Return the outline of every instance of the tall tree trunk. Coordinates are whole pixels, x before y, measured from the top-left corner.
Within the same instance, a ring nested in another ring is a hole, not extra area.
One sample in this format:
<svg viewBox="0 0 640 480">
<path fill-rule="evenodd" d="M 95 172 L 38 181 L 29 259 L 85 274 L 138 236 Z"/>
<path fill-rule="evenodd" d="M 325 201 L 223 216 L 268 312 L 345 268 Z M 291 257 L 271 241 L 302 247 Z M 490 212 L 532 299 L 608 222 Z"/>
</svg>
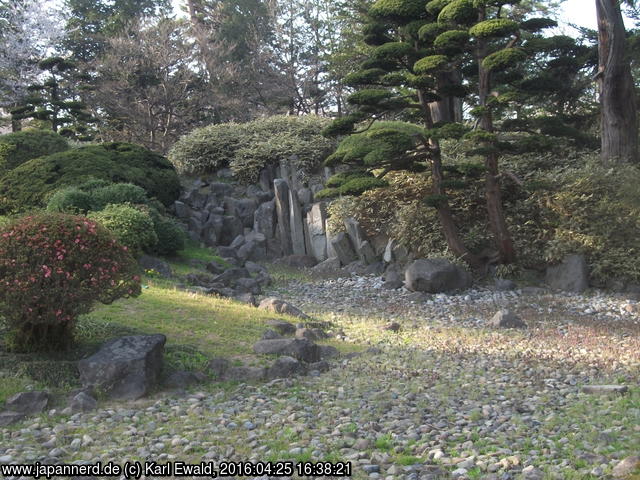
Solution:
<svg viewBox="0 0 640 480">
<path fill-rule="evenodd" d="M 634 85 L 630 67 L 629 59 L 626 54 L 626 33 L 620 8 L 619 0 L 596 0 L 598 27 L 599 72 L 597 76 L 600 93 L 601 115 L 601 158 L 603 162 L 638 162 L 638 140 L 637 111 Z"/>
<path fill-rule="evenodd" d="M 475 255 L 468 250 L 460 236 L 458 228 L 454 220 L 448 201 L 444 199 L 436 208 L 441 229 L 450 250 L 457 256 L 463 259 L 468 265 L 474 269 L 479 269 L 483 266 L 481 260 Z M 432 183 L 432 195 L 445 196 L 445 191 L 442 185 L 442 163 L 439 142 L 434 139 L 429 139 L 427 146 L 430 152 Z M 422 92 L 418 91 L 419 100 L 421 104 L 426 127 L 431 129 L 434 123 L 431 106 L 424 98 Z M 444 117 L 439 121 L 447 121 Z"/>
<path fill-rule="evenodd" d="M 515 252 L 504 214 L 499 178 L 498 157 L 497 153 L 488 153 L 485 157 L 485 192 L 486 204 L 490 227 L 502 263 L 512 263 L 515 259 Z M 477 59 L 479 67 L 479 79 L 478 90 L 480 107 L 487 107 L 487 101 L 489 97 L 491 88 L 491 73 L 482 67 L 482 61 L 486 56 L 486 46 L 484 40 L 479 40 L 477 50 Z M 490 108 L 484 108 L 479 124 L 482 129 L 491 133 L 495 132 Z M 486 142 L 486 146 L 490 148 L 494 146 L 492 142 Z M 480 21 L 485 19 L 482 13 Z"/>
</svg>

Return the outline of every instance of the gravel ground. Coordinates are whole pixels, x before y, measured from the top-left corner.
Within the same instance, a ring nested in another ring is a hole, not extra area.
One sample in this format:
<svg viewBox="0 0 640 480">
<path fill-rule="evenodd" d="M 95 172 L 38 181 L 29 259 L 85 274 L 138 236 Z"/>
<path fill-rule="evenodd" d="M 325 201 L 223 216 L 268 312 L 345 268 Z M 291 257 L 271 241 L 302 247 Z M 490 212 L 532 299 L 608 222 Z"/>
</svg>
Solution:
<svg viewBox="0 0 640 480">
<path fill-rule="evenodd" d="M 65 417 L 53 412 L 10 429 L 0 429 L 0 462 L 71 461 L 124 463 L 124 459 L 199 462 L 203 460 L 228 461 L 352 461 L 354 478 L 408 479 L 572 479 L 609 478 L 613 467 L 626 457 L 638 453 L 640 442 L 640 342 L 639 303 L 622 297 L 561 295 L 538 291 L 494 292 L 478 289 L 455 296 L 417 296 L 408 292 L 382 290 L 378 278 L 357 278 L 307 283 L 293 281 L 273 292 L 322 319 L 333 321 L 341 339 L 370 346 L 366 353 L 336 360 L 335 367 L 321 376 L 279 380 L 261 385 L 239 385 L 222 390 L 214 386 L 193 394 L 171 394 L 126 405 L 113 405 L 95 412 Z M 522 331 L 496 331 L 485 328 L 485 322 L 499 308 L 507 307 L 519 314 L 530 327 Z M 632 388 L 626 396 L 600 396 L 581 393 L 583 384 L 624 383 Z M 400 330 L 396 333 L 383 329 L 389 321 L 399 322 Z"/>
</svg>

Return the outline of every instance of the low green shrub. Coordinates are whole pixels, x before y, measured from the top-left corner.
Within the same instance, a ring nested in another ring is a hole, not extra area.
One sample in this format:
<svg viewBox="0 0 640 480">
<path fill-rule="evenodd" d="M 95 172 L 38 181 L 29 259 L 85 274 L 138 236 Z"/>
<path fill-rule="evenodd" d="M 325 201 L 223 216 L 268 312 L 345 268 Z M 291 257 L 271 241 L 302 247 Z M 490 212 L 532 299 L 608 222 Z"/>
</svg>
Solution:
<svg viewBox="0 0 640 480">
<path fill-rule="evenodd" d="M 51 154 L 68 150 L 69 146 L 66 139 L 60 135 L 48 130 L 30 129 L 3 135 L 0 135 L 0 174 L 5 171 L 11 170 L 28 161 L 35 158 Z"/>
<path fill-rule="evenodd" d="M 129 183 L 117 183 L 93 189 L 91 192 L 91 198 L 93 199 L 95 206 L 94 210 L 100 210 L 109 204 L 122 204 L 126 203 L 135 204 L 148 204 L 147 192 L 142 188 L 136 185 Z"/>
<path fill-rule="evenodd" d="M 12 329 L 11 345 L 18 350 L 59 350 L 67 348 L 72 341 L 75 323 L 79 315 L 90 312 L 95 302 L 110 303 L 119 298 L 140 295 L 140 280 L 136 262 L 127 250 L 119 244 L 111 233 L 95 222 L 84 217 L 60 214 L 42 213 L 12 221 L 0 228 L 0 312 L 8 322 Z"/>
<path fill-rule="evenodd" d="M 52 195 L 47 204 L 46 210 L 52 212 L 73 213 L 77 214 L 80 213 L 84 214 L 91 210 L 95 210 L 95 204 L 94 200 L 90 194 L 75 187 L 67 187 L 56 192 Z"/>
<path fill-rule="evenodd" d="M 144 251 L 150 251 L 158 244 L 158 238 L 154 229 L 154 223 L 149 213 L 126 204 L 118 205 L 112 204 L 106 206 L 102 211 L 89 213 L 89 218 L 98 222 L 112 232 L 121 244 L 128 248 L 135 257 L 139 256 Z"/>
<path fill-rule="evenodd" d="M 171 256 L 184 249 L 186 240 L 186 233 L 174 220 L 156 213 L 152 218 L 154 225 L 154 230 L 158 240 L 155 246 L 151 248 L 151 253 L 164 256 Z"/>
<path fill-rule="evenodd" d="M 256 181 L 261 169 L 267 165 L 274 165 L 284 159 L 292 159 L 293 167 L 304 173 L 314 170 L 335 147 L 334 142 L 322 136 L 321 131 L 330 123 L 329 119 L 313 116 L 296 117 L 288 116 L 274 116 L 241 124 L 229 123 L 210 126 L 198 129 L 180 139 L 169 152 L 169 159 L 181 174 L 194 175 L 211 173 L 221 168 L 230 167 L 239 181 L 249 183 Z"/>
<path fill-rule="evenodd" d="M 173 166 L 163 157 L 140 146 L 122 143 L 106 143 L 83 147 L 31 160 L 12 170 L 0 179 L 0 212 L 21 211 L 44 206 L 54 192 L 66 186 L 81 185 L 86 182 L 100 180 L 116 183 L 131 183 L 145 189 L 149 197 L 155 197 L 166 205 L 172 204 L 179 196 L 180 184 Z"/>
</svg>

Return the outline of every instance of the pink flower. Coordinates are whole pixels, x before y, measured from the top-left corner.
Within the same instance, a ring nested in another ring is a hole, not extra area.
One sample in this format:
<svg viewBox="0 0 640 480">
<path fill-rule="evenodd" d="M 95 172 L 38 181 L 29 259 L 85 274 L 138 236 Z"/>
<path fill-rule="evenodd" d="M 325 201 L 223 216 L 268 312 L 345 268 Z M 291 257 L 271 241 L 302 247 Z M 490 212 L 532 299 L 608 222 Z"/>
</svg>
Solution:
<svg viewBox="0 0 640 480">
<path fill-rule="evenodd" d="M 49 278 L 51 276 L 52 270 L 48 266 L 44 265 L 43 264 L 42 268 L 44 271 L 44 276 L 45 278 Z"/>
</svg>

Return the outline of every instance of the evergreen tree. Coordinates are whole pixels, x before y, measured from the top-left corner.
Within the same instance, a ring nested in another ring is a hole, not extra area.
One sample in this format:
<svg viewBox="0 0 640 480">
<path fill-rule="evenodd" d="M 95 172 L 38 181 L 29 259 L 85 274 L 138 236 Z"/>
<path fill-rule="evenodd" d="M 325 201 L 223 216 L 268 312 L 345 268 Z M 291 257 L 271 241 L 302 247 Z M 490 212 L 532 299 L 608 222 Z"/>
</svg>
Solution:
<svg viewBox="0 0 640 480">
<path fill-rule="evenodd" d="M 376 174 L 379 179 L 392 170 L 419 170 L 429 166 L 433 194 L 425 200 L 436 209 L 444 235 L 452 252 L 477 268 L 486 261 L 468 250 L 461 240 L 449 204 L 447 192 L 465 185 L 458 177 L 447 178 L 446 172 L 456 169 L 443 167 L 439 141 L 446 138 L 462 139 L 472 146 L 467 155 L 485 159 L 481 168 L 485 174 L 487 213 L 497 250 L 495 261 L 512 262 L 515 257 L 502 206 L 498 161 L 501 154 L 539 146 L 535 141 L 524 141 L 523 136 L 502 135 L 497 126 L 497 121 L 515 116 L 526 96 L 519 96 L 517 87 L 533 77 L 527 70 L 527 60 L 539 55 L 535 41 L 542 38 L 540 31 L 556 24 L 545 18 L 526 18 L 519 1 L 481 0 L 377 0 L 368 11 L 368 20 L 363 30 L 366 42 L 372 47 L 369 56 L 360 66 L 359 70 L 345 77 L 345 82 L 359 89 L 347 99 L 356 111 L 336 121 L 325 133 L 329 135 L 354 134 L 357 140 L 349 139 L 348 148 L 342 148 L 328 159 L 329 164 L 347 163 L 352 170 Z M 387 118 L 418 118 L 425 128 L 423 135 L 394 127 L 369 129 L 373 122 Z M 473 106 L 471 113 L 476 122 L 461 123 L 460 101 Z M 539 129 L 530 132 L 534 138 L 546 135 Z M 542 53 L 548 60 L 555 53 L 551 50 Z"/>
</svg>

